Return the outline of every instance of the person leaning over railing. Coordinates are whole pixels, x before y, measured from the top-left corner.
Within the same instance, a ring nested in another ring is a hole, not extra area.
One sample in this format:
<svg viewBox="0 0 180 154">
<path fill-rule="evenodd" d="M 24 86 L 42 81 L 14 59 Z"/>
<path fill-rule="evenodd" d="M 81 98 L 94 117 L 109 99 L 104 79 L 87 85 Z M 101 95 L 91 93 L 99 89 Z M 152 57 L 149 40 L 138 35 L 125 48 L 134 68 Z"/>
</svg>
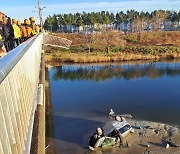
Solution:
<svg viewBox="0 0 180 154">
<path fill-rule="evenodd" d="M 35 24 L 35 21 L 34 17 L 30 17 L 29 19 L 31 23 L 30 24 L 31 29 L 32 27 L 32 31 L 33 35 L 35 35 L 39 33 L 39 26 Z"/>
<path fill-rule="evenodd" d="M 20 44 L 19 40 L 21 36 L 20 28 L 17 26 L 17 20 L 16 19 L 12 19 L 12 24 L 14 31 L 14 43 L 15 47 L 19 45 Z"/>
<path fill-rule="evenodd" d="M 28 19 L 25 19 L 24 22 L 24 24 L 21 28 L 21 35 L 22 41 L 26 41 L 27 40 L 33 36 L 32 29 L 29 25 L 30 25 L 30 23 Z"/>
</svg>

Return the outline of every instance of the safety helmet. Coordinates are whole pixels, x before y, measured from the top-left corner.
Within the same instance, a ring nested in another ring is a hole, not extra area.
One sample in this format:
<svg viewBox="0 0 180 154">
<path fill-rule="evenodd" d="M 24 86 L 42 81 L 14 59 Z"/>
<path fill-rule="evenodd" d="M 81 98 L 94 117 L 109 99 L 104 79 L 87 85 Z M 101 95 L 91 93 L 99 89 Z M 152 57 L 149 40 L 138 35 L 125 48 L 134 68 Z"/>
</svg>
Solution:
<svg viewBox="0 0 180 154">
<path fill-rule="evenodd" d="M 35 21 L 34 17 L 30 17 L 29 19 L 31 22 L 35 22 Z"/>
<path fill-rule="evenodd" d="M 17 20 L 16 19 L 12 19 L 12 23 L 17 23 Z"/>
<path fill-rule="evenodd" d="M 21 24 L 21 22 L 19 21 L 17 21 L 17 25 L 20 26 Z"/>
<path fill-rule="evenodd" d="M 31 22 L 27 19 L 25 19 L 24 22 L 24 24 L 29 25 L 30 23 Z"/>
</svg>

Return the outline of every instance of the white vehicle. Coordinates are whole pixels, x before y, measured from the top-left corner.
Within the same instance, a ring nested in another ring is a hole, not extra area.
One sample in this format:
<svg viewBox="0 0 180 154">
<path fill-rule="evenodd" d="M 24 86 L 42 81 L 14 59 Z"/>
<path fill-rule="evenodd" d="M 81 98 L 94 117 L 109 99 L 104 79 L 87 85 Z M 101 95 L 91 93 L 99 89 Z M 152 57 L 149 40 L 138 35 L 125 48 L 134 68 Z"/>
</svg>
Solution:
<svg viewBox="0 0 180 154">
<path fill-rule="evenodd" d="M 123 138 L 131 132 L 132 132 L 134 131 L 130 124 L 128 123 L 124 117 L 122 117 L 122 121 L 117 121 L 115 120 L 107 122 L 107 123 L 103 128 L 105 135 L 107 136 L 111 135 L 112 136 L 113 131 L 116 130 L 117 130 L 121 137 L 123 137 Z"/>
<path fill-rule="evenodd" d="M 95 148 L 100 147 L 105 147 L 110 146 L 115 144 L 119 141 L 121 141 L 117 139 L 120 138 L 118 137 L 123 138 L 129 134 L 130 132 L 134 132 L 134 130 L 131 126 L 126 120 L 124 117 L 122 117 L 116 116 L 116 120 L 112 120 L 106 123 L 107 124 L 103 127 L 104 133 L 104 137 L 103 137 L 99 139 L 94 143 L 94 136 L 91 137 L 89 141 L 89 149 L 93 151 Z"/>
</svg>

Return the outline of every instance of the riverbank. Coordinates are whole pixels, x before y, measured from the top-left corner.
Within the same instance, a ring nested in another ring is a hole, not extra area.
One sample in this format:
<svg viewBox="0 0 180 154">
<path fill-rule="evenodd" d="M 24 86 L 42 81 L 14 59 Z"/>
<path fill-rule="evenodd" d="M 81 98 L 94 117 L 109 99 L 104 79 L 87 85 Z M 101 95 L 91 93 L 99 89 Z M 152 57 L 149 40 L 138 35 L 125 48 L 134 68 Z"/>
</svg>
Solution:
<svg viewBox="0 0 180 154">
<path fill-rule="evenodd" d="M 128 61 L 147 60 L 153 60 L 172 59 L 176 59 L 180 58 L 180 53 L 174 53 L 170 54 L 170 53 L 159 54 L 156 55 L 136 53 L 137 54 L 131 53 L 108 53 L 110 54 L 94 53 L 90 54 L 88 53 L 76 53 L 64 52 L 58 51 L 60 52 L 53 51 L 50 53 L 46 53 L 45 58 L 46 62 L 51 62 L 53 61 L 63 63 L 67 62 L 76 63 L 88 63 L 107 62 L 111 62 Z"/>
<path fill-rule="evenodd" d="M 106 154 L 110 154 L 108 153 L 115 154 L 135 154 L 133 153 L 142 154 L 168 154 L 172 153 L 175 154 L 179 154 L 180 152 L 180 129 L 176 127 L 171 125 L 154 122 L 145 121 L 141 121 L 133 119 L 126 119 L 131 125 L 134 129 L 134 133 L 132 133 L 128 134 L 124 139 L 123 137 L 123 145 L 119 147 L 119 144 L 117 144 L 103 148 L 99 147 L 94 150 L 96 151 L 93 151 L 89 150 L 88 145 L 88 141 L 90 137 L 91 136 L 92 136 L 95 130 L 90 127 L 87 130 L 86 126 L 79 124 L 82 130 L 82 128 L 86 128 L 86 132 L 85 132 L 78 137 L 76 142 L 70 140 L 65 140 L 56 138 L 56 137 L 52 138 L 48 136 L 47 135 L 48 140 L 52 140 L 55 144 L 53 144 L 49 143 L 47 151 L 50 149 L 55 151 L 58 153 L 74 153 L 76 154 L 81 153 L 92 154 L 90 153 L 97 154 L 101 153 Z M 87 122 L 90 120 L 95 121 L 102 122 L 104 123 L 108 119 L 103 117 L 99 118 L 97 117 L 87 118 Z M 70 126 L 74 129 L 74 121 L 67 125 Z M 71 138 L 77 137 L 77 135 L 72 135 L 72 131 L 70 133 Z M 78 131 L 79 127 L 76 127 L 76 131 L 80 132 Z M 65 130 L 64 134 L 68 133 Z M 66 122 L 65 126 L 61 126 L 63 127 L 67 126 Z M 170 145 L 168 141 L 171 141 L 169 142 L 173 145 Z M 81 142 L 82 139 L 82 144 Z"/>
<path fill-rule="evenodd" d="M 128 145 L 128 148 L 126 145 L 118 150 L 119 152 L 124 154 L 129 153 L 139 153 L 150 154 L 148 153 L 158 154 L 171 153 L 176 154 L 180 152 L 180 129 L 176 127 L 165 124 L 153 122 L 142 121 L 132 120 L 128 120 L 131 124 L 135 131 L 132 135 L 132 133 L 125 137 L 123 141 L 125 144 L 127 141 Z"/>
<path fill-rule="evenodd" d="M 148 154 L 164 154 L 169 153 L 178 154 L 180 151 L 180 146 L 179 148 L 180 142 L 180 129 L 169 125 L 160 123 L 144 121 L 140 121 L 128 119 L 126 120 L 131 124 L 134 129 L 134 133 L 132 133 L 128 134 L 124 139 L 123 137 L 123 145 L 121 146 L 118 144 L 104 148 L 99 147 L 93 153 L 108 153 L 131 154 L 137 153 Z M 86 153 L 91 153 L 90 151 Z"/>
<path fill-rule="evenodd" d="M 69 49 L 65 49 L 52 47 L 44 47 L 46 52 L 45 53 L 45 61 L 55 61 L 63 63 L 66 62 L 78 63 L 105 62 L 113 62 L 139 60 L 152 60 L 169 59 L 173 59 L 180 58 L 180 44 L 179 40 L 180 32 L 153 32 L 131 33 L 125 33 L 113 31 L 109 31 L 105 33 L 104 32 L 100 33 L 92 34 L 72 34 L 56 33 L 52 33 L 52 35 L 59 37 L 59 36 L 68 39 L 72 41 L 72 44 Z"/>
</svg>

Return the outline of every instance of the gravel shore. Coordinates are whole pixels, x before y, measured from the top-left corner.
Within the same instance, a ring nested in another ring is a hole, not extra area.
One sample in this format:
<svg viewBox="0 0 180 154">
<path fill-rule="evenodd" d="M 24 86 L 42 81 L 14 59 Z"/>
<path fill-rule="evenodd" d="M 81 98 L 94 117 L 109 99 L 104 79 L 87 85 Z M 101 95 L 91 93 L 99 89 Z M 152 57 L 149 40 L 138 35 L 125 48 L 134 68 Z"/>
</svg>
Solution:
<svg viewBox="0 0 180 154">
<path fill-rule="evenodd" d="M 117 144 L 113 147 L 106 148 L 102 149 L 102 148 L 96 151 L 97 154 L 99 150 L 103 153 L 108 153 L 108 152 L 112 153 L 127 154 L 170 154 L 172 153 L 175 154 L 179 154 L 180 152 L 180 129 L 176 127 L 170 126 L 170 125 L 152 122 L 142 121 L 130 120 L 126 120 L 131 124 L 135 131 L 132 133 L 128 134 L 123 140 L 124 145 L 120 148 Z"/>
</svg>

